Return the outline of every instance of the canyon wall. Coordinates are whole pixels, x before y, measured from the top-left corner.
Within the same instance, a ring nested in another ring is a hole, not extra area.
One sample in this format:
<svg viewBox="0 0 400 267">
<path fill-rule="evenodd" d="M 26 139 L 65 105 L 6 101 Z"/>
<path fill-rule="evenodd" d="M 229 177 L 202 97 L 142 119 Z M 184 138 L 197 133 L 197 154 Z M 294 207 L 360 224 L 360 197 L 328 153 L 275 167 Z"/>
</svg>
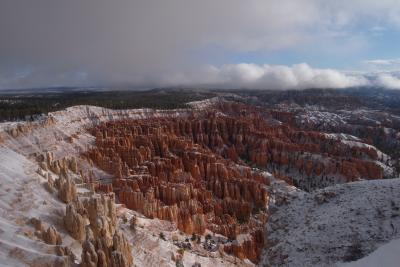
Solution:
<svg viewBox="0 0 400 267">
<path fill-rule="evenodd" d="M 253 249 L 263 245 L 262 231 L 268 216 L 266 209 L 269 197 L 267 191 L 269 180 L 260 173 L 259 169 L 269 170 L 276 177 L 308 190 L 340 182 L 348 182 L 363 179 L 383 179 L 383 170 L 378 162 L 378 151 L 370 146 L 355 146 L 350 149 L 346 143 L 320 132 L 299 130 L 288 124 L 278 124 L 269 122 L 271 117 L 288 118 L 288 114 L 267 114 L 256 108 L 242 104 L 222 101 L 209 110 L 178 117 L 121 120 L 102 123 L 88 130 L 96 138 L 95 146 L 85 153 L 86 157 L 98 167 L 114 176 L 112 183 L 96 185 L 97 190 L 108 193 L 115 192 L 119 201 L 129 208 L 140 212 L 150 218 L 157 218 L 174 222 L 180 230 L 188 234 L 203 234 L 207 229 L 225 236 L 232 240 L 242 233 L 249 237 L 246 241 L 225 247 L 225 251 L 257 262 L 260 253 Z"/>
</svg>

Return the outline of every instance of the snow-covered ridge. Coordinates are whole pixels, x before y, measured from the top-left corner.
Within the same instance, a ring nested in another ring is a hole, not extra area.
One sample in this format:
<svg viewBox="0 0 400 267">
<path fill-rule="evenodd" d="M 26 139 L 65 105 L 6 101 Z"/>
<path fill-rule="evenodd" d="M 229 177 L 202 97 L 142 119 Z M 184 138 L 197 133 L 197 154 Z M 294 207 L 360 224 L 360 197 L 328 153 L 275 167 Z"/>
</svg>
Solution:
<svg viewBox="0 0 400 267">
<path fill-rule="evenodd" d="M 147 108 L 141 109 L 130 109 L 114 110 L 96 106 L 84 105 L 79 105 L 70 107 L 63 110 L 48 113 L 47 115 L 41 116 L 33 121 L 9 122 L 0 123 L 0 141 L 7 138 L 9 133 L 16 136 L 18 131 L 27 132 L 33 129 L 42 128 L 57 127 L 62 128 L 65 133 L 71 135 L 81 130 L 84 125 L 91 125 L 111 120 L 132 119 L 139 119 L 169 117 L 187 116 L 197 110 L 203 110 L 221 101 L 220 97 L 214 97 L 214 98 L 201 101 L 192 102 L 188 103 L 188 108 L 165 110 L 151 109 Z"/>
<path fill-rule="evenodd" d="M 330 112 L 326 111 L 312 110 L 304 110 L 304 113 L 300 114 L 297 117 L 297 121 L 298 119 L 300 125 L 305 124 L 311 124 L 309 123 L 316 124 L 320 123 L 328 125 L 337 126 L 338 126 L 346 123 L 345 119 L 347 119 L 341 114 L 337 114 Z"/>
<path fill-rule="evenodd" d="M 328 138 L 335 140 L 352 141 L 359 142 L 361 141 L 360 138 L 357 137 L 349 134 L 339 133 L 325 133 L 325 136 Z"/>
<path fill-rule="evenodd" d="M 70 107 L 64 110 L 49 113 L 47 117 L 53 118 L 57 121 L 61 123 L 67 122 L 71 122 L 88 119 L 91 120 L 102 121 L 124 119 L 130 118 L 133 119 L 142 119 L 152 117 L 172 116 L 176 116 L 184 114 L 189 111 L 186 109 L 163 110 L 147 109 L 133 109 L 115 110 L 94 106 L 85 105 L 76 106 Z"/>
<path fill-rule="evenodd" d="M 395 172 L 394 168 L 391 166 L 391 159 L 388 155 L 384 153 L 374 146 L 363 142 L 361 139 L 355 136 L 349 134 L 337 133 L 331 133 L 329 134 L 325 133 L 325 136 L 330 139 L 339 141 L 350 148 L 356 147 L 359 148 L 363 148 L 375 151 L 379 160 L 377 160 L 374 162 L 383 168 L 384 172 L 384 177 L 393 177 L 393 176 Z"/>
<path fill-rule="evenodd" d="M 349 134 L 339 133 L 328 133 L 330 134 L 325 133 L 324 135 L 328 138 L 334 140 L 340 141 L 341 143 L 350 147 L 350 148 L 355 147 L 360 148 L 364 148 L 376 151 L 377 155 L 378 153 L 378 158 L 383 159 L 381 160 L 386 161 L 389 157 L 389 156 L 385 154 L 375 147 L 375 146 L 365 143 L 359 138 L 355 136 Z"/>
<path fill-rule="evenodd" d="M 340 184 L 310 193 L 298 192 L 280 196 L 284 200 L 277 204 L 267 226 L 268 238 L 271 244 L 265 254 L 264 262 L 272 266 L 332 266 L 344 261 L 351 261 L 367 255 L 384 243 L 400 236 L 400 193 L 398 189 L 400 185 L 400 179 L 390 179 L 386 180 L 375 180 L 355 182 L 346 184 Z"/>
<path fill-rule="evenodd" d="M 222 101 L 222 98 L 220 97 L 214 97 L 209 99 L 198 101 L 194 101 L 187 103 L 187 105 L 193 108 L 198 109 L 202 109 L 213 106 L 214 105 Z"/>
</svg>

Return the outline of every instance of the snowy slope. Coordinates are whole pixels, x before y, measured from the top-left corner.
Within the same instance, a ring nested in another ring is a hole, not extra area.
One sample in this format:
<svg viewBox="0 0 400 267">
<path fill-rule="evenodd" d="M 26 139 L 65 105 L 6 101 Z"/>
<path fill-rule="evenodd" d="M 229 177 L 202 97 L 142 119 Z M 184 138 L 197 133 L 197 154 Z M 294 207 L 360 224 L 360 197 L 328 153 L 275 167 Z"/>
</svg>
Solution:
<svg viewBox="0 0 400 267">
<path fill-rule="evenodd" d="M 310 193 L 293 191 L 289 194 L 282 193 L 279 197 L 275 207 L 271 206 L 273 213 L 267 226 L 267 236 L 270 245 L 265 251 L 263 262 L 275 266 L 285 264 L 292 266 L 325 266 L 333 265 L 339 262 L 356 260 L 370 253 L 379 246 L 394 238 L 400 238 L 400 190 L 400 179 L 393 179 L 389 180 L 382 180 L 366 181 L 337 185 Z"/>
<path fill-rule="evenodd" d="M 32 227 L 29 226 L 28 222 L 30 218 L 35 217 L 47 218 L 48 223 L 59 225 L 60 215 L 57 211 L 64 205 L 46 191 L 41 183 L 44 182 L 40 176 L 35 173 L 36 169 L 35 165 L 24 157 L 4 147 L 0 147 L 0 251 L 0 263 L 5 266 L 43 266 L 46 264 L 53 264 L 57 265 L 58 257 L 54 255 L 54 247 L 37 240 L 34 236 Z M 72 239 L 67 237 L 63 234 L 66 243 L 69 244 L 73 243 Z"/>
<path fill-rule="evenodd" d="M 352 262 L 346 263 L 339 266 L 344 267 L 378 267 L 382 266 L 387 267 L 398 267 L 400 263 L 400 239 L 395 239 L 384 245 L 380 247 L 375 251 L 369 255 L 359 260 Z"/>
</svg>

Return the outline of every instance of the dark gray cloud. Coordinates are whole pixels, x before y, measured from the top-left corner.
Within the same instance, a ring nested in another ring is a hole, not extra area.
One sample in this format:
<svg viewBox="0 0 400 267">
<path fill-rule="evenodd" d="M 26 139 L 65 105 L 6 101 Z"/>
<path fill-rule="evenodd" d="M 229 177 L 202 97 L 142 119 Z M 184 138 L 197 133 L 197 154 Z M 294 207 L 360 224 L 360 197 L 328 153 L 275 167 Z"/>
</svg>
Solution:
<svg viewBox="0 0 400 267">
<path fill-rule="evenodd" d="M 378 18 L 389 12 L 387 19 L 396 23 L 400 22 L 395 12 L 387 8 L 396 1 L 350 1 L 284 0 L 223 0 L 217 1 L 205 0 L 201 1 L 181 0 L 149 0 L 143 1 L 125 0 L 1 0 L 0 8 L 0 88 L 16 88 L 67 85 L 102 85 L 131 84 L 137 86 L 146 86 L 169 85 L 221 82 L 225 82 L 227 66 L 207 67 L 205 72 L 204 67 L 211 58 L 204 57 L 200 59 L 192 56 L 195 51 L 207 51 L 207 47 L 217 46 L 226 51 L 235 52 L 256 51 L 254 52 L 272 51 L 306 46 L 320 38 L 329 38 L 339 33 L 360 14 Z M 254 84 L 264 87 L 275 86 L 282 87 L 298 84 L 287 80 L 278 79 L 273 75 L 266 75 Z M 229 82 L 238 80 L 246 83 L 239 71 L 229 73 Z M 336 86 L 337 75 L 323 81 Z M 320 83 L 320 79 L 301 82 L 313 85 L 313 81 Z M 212 72 L 210 77 L 204 76 L 212 68 L 219 70 Z M 231 77 L 235 72 L 239 77 Z M 316 74 L 320 70 L 312 70 Z M 342 84 L 349 84 L 347 80 Z M 214 77 L 218 74 L 224 76 Z"/>
</svg>

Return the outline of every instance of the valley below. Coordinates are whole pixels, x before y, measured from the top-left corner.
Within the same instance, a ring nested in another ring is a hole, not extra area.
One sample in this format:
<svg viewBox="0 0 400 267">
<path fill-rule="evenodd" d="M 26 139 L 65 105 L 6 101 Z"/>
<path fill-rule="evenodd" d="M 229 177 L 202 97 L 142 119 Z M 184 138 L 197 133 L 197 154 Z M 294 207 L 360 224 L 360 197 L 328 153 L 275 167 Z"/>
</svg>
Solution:
<svg viewBox="0 0 400 267">
<path fill-rule="evenodd" d="M 0 124 L 0 265 L 9 266 L 300 266 L 350 266 L 390 241 L 400 238 L 400 206 L 399 179 L 400 117 L 394 105 L 384 99 L 370 107 L 362 101 L 372 96 L 368 94 L 359 97 L 358 92 L 306 91 L 299 93 L 238 92 L 218 91 L 195 95 L 199 100 L 168 109 L 143 108 L 137 109 L 110 109 L 98 106 L 78 105 L 50 112 L 25 121 L 7 121 Z"/>
</svg>

